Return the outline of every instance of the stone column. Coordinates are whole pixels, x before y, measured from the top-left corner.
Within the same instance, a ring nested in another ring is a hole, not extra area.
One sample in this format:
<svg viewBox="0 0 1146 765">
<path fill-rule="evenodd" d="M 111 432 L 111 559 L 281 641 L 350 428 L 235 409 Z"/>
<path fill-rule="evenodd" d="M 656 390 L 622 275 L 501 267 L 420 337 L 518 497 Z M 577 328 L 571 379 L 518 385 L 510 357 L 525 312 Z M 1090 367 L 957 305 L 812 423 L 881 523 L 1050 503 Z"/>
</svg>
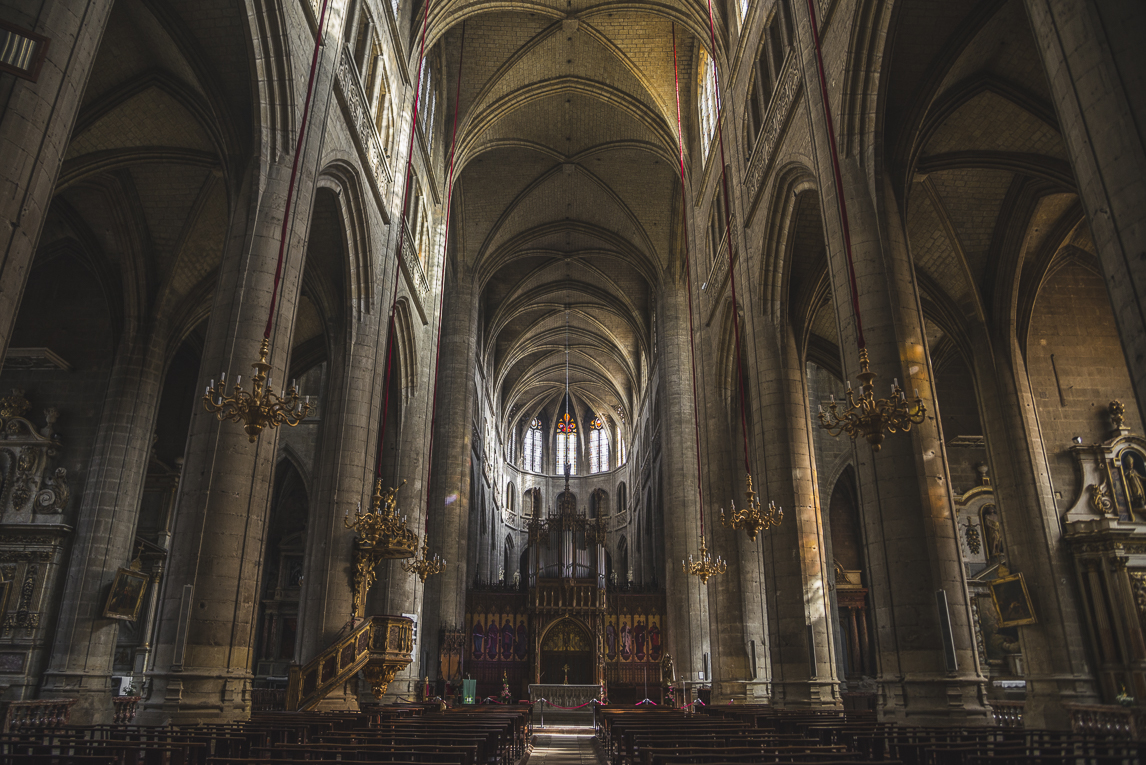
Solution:
<svg viewBox="0 0 1146 765">
<path fill-rule="evenodd" d="M 661 451 L 665 472 L 664 507 L 667 609 L 666 652 L 673 656 L 678 681 L 698 682 L 698 673 L 704 670 L 704 655 L 709 654 L 709 676 L 712 671 L 709 598 L 708 588 L 698 578 L 682 573 L 681 560 L 699 552 L 700 540 L 694 422 L 695 401 L 693 397 L 690 364 L 688 298 L 683 274 L 675 280 L 667 274 L 657 301 L 660 357 L 660 396 L 662 440 L 667 447 Z M 634 474 L 632 492 L 639 490 L 640 478 Z M 711 523 L 713 516 L 709 511 L 707 521 Z"/>
<path fill-rule="evenodd" d="M 773 704 L 785 706 L 835 706 L 840 703 L 834 656 L 833 623 L 828 587 L 834 570 L 825 553 L 823 521 L 815 481 L 804 372 L 791 327 L 773 327 L 767 319 L 756 316 L 756 368 L 748 379 L 759 381 L 761 393 L 755 430 L 763 446 L 764 459 L 757 465 L 756 488 L 762 506 L 773 500 L 785 512 L 781 525 L 759 535 L 766 573 Z"/>
<path fill-rule="evenodd" d="M 0 293 L 0 354 L 7 349 L 22 294 L 82 98 L 112 6 L 112 0 L 35 0 L 18 4 L 20 11 L 6 15 L 7 19 L 49 39 L 47 53 L 35 82 L 7 75 L 1 91 L 5 104 L 0 116 L 0 166 L 5 169 L 0 187 L 0 214 L 5 222 L 0 228 L 0 283 L 6 286 Z"/>
<path fill-rule="evenodd" d="M 1047 73 L 1058 118 L 1106 280 L 1140 409 L 1146 405 L 1146 313 L 1141 298 L 1146 292 L 1146 154 L 1146 141 L 1141 126 L 1146 114 L 1146 62 L 1141 41 L 1146 33 L 1146 7 L 1132 0 L 1025 0 L 1026 11 Z"/>
<path fill-rule="evenodd" d="M 43 696 L 77 698 L 71 719 L 80 724 L 110 724 L 113 715 L 111 677 L 119 622 L 102 616 L 106 596 L 119 568 L 132 561 L 134 539 L 162 382 L 164 341 L 143 339 L 153 334 L 137 326 L 125 331 L 114 365 L 93 452 L 91 471 L 75 521 L 76 527 L 51 658 L 41 691 Z"/>
<path fill-rule="evenodd" d="M 162 601 L 151 696 L 143 704 L 139 719 L 144 724 L 237 719 L 248 715 L 254 637 L 278 429 L 267 429 L 253 445 L 239 423 L 221 422 L 197 405 L 191 421 Z M 201 367 L 201 384 L 227 370 L 229 388 L 241 373 L 243 387 L 249 390 L 270 303 L 285 198 L 291 170 L 291 157 L 262 170 L 254 159 L 232 223 L 220 272 Z M 305 250 L 305 226 L 297 226 L 284 263 L 283 286 L 270 349 L 271 381 L 279 392 L 287 376 L 291 336 Z M 310 209 L 311 191 L 304 172 L 296 192 L 295 214 Z M 261 193 L 255 188 L 259 171 L 265 173 Z"/>
<path fill-rule="evenodd" d="M 439 380 L 437 395 L 439 402 L 434 436 L 433 473 L 430 486 L 429 519 L 430 550 L 448 561 L 443 573 L 426 580 L 420 643 L 429 654 L 431 675 L 436 678 L 441 629 L 459 627 L 464 623 L 466 589 L 472 573 L 467 570 L 469 534 L 472 428 L 473 411 L 478 402 L 471 400 L 475 345 L 477 341 L 479 288 L 473 273 L 454 263 L 445 276 L 446 304 L 451 307 L 443 312 Z"/>
<path fill-rule="evenodd" d="M 879 453 L 862 440 L 855 442 L 861 516 L 867 542 L 865 556 L 870 574 L 882 717 L 915 722 L 962 720 L 966 725 L 992 722 L 985 701 L 985 681 L 979 669 L 971 612 L 933 392 L 932 373 L 912 267 L 896 199 L 883 182 L 879 187 L 878 211 L 860 167 L 847 160 L 844 175 L 862 315 L 877 397 L 889 396 L 891 380 L 898 377 L 910 397 L 917 391 L 928 411 L 926 419 L 907 433 L 889 434 Z M 859 370 L 855 331 L 837 216 L 828 213 L 829 253 L 837 321 L 842 330 L 844 375 L 854 381 Z M 838 210 L 834 198 L 824 195 L 824 210 Z"/>
<path fill-rule="evenodd" d="M 350 320 L 355 323 L 343 333 L 344 341 L 335 351 L 322 414 L 322 431 L 315 469 L 315 487 L 309 517 L 302 596 L 300 600 L 299 637 L 296 661 L 303 665 L 329 646 L 347 623 L 353 611 L 354 534 L 344 525 L 344 517 L 354 514 L 360 500 L 367 508 L 372 494 L 379 398 L 377 387 L 381 374 L 375 374 L 376 358 L 383 353 L 388 305 Z M 324 700 L 322 709 L 356 708 L 358 702 L 351 686 L 342 693 L 333 693 Z"/>
<path fill-rule="evenodd" d="M 934 405 L 930 363 L 912 262 L 897 200 L 883 168 L 863 164 L 876 161 L 871 157 L 841 154 L 840 161 L 864 330 L 878 397 L 888 397 L 892 380 L 897 377 L 910 397 L 916 389 L 928 409 L 927 419 L 908 433 L 889 434 L 878 454 L 861 438 L 855 448 L 861 521 L 864 525 L 879 686 L 878 712 L 883 719 L 922 724 L 989 724 L 992 718 L 985 702 L 985 680 L 979 671 L 971 611 L 958 544 L 953 501 L 945 472 L 946 463 Z M 855 381 L 858 372 L 857 329 L 852 309 L 845 250 L 826 119 L 806 6 L 795 4 L 802 71 L 828 249 L 828 261 L 845 378 Z M 879 138 L 863 136 L 859 142 L 864 146 Z"/>
<path fill-rule="evenodd" d="M 409 481 L 399 495 L 399 509 L 409 517 L 408 526 L 420 540 L 416 555 L 421 556 L 421 542 L 425 534 L 427 453 L 428 434 L 433 378 L 433 323 L 423 326 L 417 336 L 425 341 L 416 348 L 420 365 L 413 372 L 413 388 L 407 393 L 400 421 L 392 424 L 397 430 L 400 453 L 399 474 L 386 479 L 392 482 L 403 480 Z M 392 560 L 379 563 L 377 584 L 367 601 L 371 613 L 398 615 L 412 613 L 416 615 L 418 632 L 411 664 L 396 675 L 387 692 L 385 704 L 413 696 L 413 681 L 420 679 L 422 655 L 428 652 L 427 634 L 423 627 L 425 597 L 423 584 L 418 577 L 401 567 L 409 560 Z M 430 291 L 428 299 L 431 303 L 428 310 L 436 310 L 437 291 Z M 426 672 L 432 671 L 436 661 L 427 661 Z"/>
</svg>

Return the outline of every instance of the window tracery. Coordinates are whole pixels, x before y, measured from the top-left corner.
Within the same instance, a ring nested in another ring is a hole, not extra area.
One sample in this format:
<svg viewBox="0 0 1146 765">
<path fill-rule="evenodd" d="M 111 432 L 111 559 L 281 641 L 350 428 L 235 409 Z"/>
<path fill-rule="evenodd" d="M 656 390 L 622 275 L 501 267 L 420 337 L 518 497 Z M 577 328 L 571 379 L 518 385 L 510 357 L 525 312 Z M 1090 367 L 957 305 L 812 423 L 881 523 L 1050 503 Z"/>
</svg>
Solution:
<svg viewBox="0 0 1146 765">
<path fill-rule="evenodd" d="M 539 419 L 534 417 L 526 431 L 523 447 L 524 467 L 527 471 L 542 472 L 542 427 Z"/>
<path fill-rule="evenodd" d="M 608 435 L 604 424 L 601 418 L 598 416 L 593 418 L 589 426 L 589 474 L 604 472 L 609 469 L 610 459 Z"/>
<path fill-rule="evenodd" d="M 557 426 L 556 447 L 556 467 L 559 472 L 563 472 L 566 463 L 570 464 L 570 475 L 577 475 L 576 452 L 577 424 L 567 411 L 558 422 Z"/>
</svg>

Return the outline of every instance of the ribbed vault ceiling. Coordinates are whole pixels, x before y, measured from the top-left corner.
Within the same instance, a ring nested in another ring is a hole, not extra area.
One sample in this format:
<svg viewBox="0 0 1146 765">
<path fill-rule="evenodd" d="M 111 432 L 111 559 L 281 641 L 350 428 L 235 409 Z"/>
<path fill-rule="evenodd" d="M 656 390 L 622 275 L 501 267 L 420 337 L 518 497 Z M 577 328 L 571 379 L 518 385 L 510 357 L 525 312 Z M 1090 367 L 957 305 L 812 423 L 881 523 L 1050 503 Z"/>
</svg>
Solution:
<svg viewBox="0 0 1146 765">
<path fill-rule="evenodd" d="M 701 3 L 579 2 L 551 0 L 547 3 L 458 2 L 434 13 L 430 38 L 443 39 L 452 103 L 464 19 L 465 39 L 459 105 L 455 246 L 459 266 L 475 274 L 481 289 L 480 353 L 504 432 L 543 411 L 549 423 L 563 403 L 568 338 L 570 388 L 579 419 L 594 411 L 619 422 L 631 416 L 650 364 L 653 293 L 676 248 L 679 205 L 673 53 L 674 21 L 681 72 L 692 72 L 697 34 L 707 31 L 707 11 Z M 682 75 L 682 104 L 692 103 L 691 76 Z"/>
</svg>

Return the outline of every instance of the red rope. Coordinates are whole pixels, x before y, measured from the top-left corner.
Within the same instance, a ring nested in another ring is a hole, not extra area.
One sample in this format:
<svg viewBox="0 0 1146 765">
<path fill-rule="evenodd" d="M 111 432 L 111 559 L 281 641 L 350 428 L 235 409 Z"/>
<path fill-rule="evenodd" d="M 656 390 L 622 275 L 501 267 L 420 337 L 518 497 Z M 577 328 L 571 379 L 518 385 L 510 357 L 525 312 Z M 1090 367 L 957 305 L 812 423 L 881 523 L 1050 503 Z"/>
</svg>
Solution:
<svg viewBox="0 0 1146 765">
<path fill-rule="evenodd" d="M 387 426 L 390 383 L 394 342 L 394 313 L 396 305 L 401 265 L 403 261 L 403 246 L 406 229 L 406 211 L 411 184 L 413 145 L 418 126 L 418 118 L 420 103 L 420 87 L 422 78 L 426 32 L 432 0 L 427 0 L 423 22 L 418 61 L 418 71 L 414 92 L 414 103 L 408 148 L 402 204 L 399 209 L 400 219 L 400 227 L 393 284 L 393 289 L 388 322 L 386 362 L 384 376 L 384 396 L 381 427 L 379 433 L 375 472 L 376 477 L 381 477 L 384 438 Z"/>
<path fill-rule="evenodd" d="M 858 349 L 866 348 L 861 318 L 857 282 L 855 274 L 849 225 L 840 167 L 822 55 L 815 9 L 813 0 L 808 0 L 808 4 L 821 93 L 825 115 L 840 218 L 848 270 L 852 306 L 856 327 Z"/>
<path fill-rule="evenodd" d="M 674 76 L 678 131 L 678 147 L 681 188 L 681 208 L 683 235 L 682 239 L 685 250 L 686 282 L 689 314 L 689 338 L 692 390 L 694 410 L 694 427 L 696 443 L 696 460 L 697 482 L 700 512 L 700 534 L 704 536 L 704 504 L 700 448 L 699 399 L 697 394 L 694 339 L 694 321 L 691 297 L 691 261 L 689 243 L 686 193 L 679 85 L 679 77 L 675 31 L 675 23 L 672 23 L 672 33 L 674 64 Z"/>
<path fill-rule="evenodd" d="M 269 339 L 271 334 L 284 258 L 288 227 L 299 161 L 301 154 L 310 107 L 313 88 L 322 42 L 322 35 L 327 7 L 329 0 L 323 0 L 308 81 L 304 105 L 288 188 L 280 235 L 280 244 L 273 284 L 272 296 L 266 325 L 264 331 L 264 339 Z"/>
<path fill-rule="evenodd" d="M 749 461 L 749 446 L 746 401 L 738 311 L 735 273 L 733 261 L 734 248 L 731 227 L 731 198 L 729 194 L 722 126 L 723 121 L 721 92 L 716 60 L 716 43 L 711 0 L 708 0 L 708 13 L 710 28 L 712 71 L 717 102 L 716 125 L 720 154 L 722 186 L 725 204 L 726 237 L 728 244 L 728 262 L 733 314 L 733 322 L 738 376 L 737 387 L 739 391 L 744 455 L 744 464 L 747 475 L 751 476 L 751 469 Z"/>
<path fill-rule="evenodd" d="M 460 88 L 463 68 L 466 21 L 462 22 L 457 81 L 447 184 L 445 222 L 445 231 L 443 239 L 441 267 L 442 281 L 440 288 L 437 337 L 435 343 L 435 368 L 433 385 L 431 389 L 432 399 L 429 440 L 426 454 L 427 472 L 425 487 L 426 507 L 423 541 L 428 532 L 430 509 L 430 483 L 433 465 L 432 458 L 437 406 L 436 394 L 440 370 L 440 347 L 442 331 L 445 287 L 445 271 L 448 247 L 450 215 L 452 207 L 452 197 L 458 114 L 460 110 Z"/>
</svg>

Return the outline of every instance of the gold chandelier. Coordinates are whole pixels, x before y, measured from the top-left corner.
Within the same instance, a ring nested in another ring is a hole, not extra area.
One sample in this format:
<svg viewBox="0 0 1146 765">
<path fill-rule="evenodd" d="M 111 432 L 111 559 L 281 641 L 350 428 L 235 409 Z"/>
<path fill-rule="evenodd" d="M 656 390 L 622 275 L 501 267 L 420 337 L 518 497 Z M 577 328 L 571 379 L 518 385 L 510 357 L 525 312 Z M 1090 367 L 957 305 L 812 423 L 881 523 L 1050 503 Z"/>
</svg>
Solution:
<svg viewBox="0 0 1146 765">
<path fill-rule="evenodd" d="M 723 508 L 721 512 L 722 525 L 736 530 L 744 529 L 751 541 L 755 541 L 759 531 L 767 530 L 779 525 L 783 518 L 783 510 L 777 507 L 774 501 L 769 503 L 767 507 L 762 509 L 753 489 L 752 476 L 747 474 L 747 508 L 736 511 L 734 499 L 731 504 L 731 517 L 726 519 Z"/>
<path fill-rule="evenodd" d="M 295 383 L 288 389 L 284 398 L 276 395 L 268 380 L 267 373 L 271 367 L 267 360 L 269 353 L 269 339 L 264 338 L 261 345 L 259 360 L 251 365 L 256 371 L 250 393 L 241 388 L 241 374 L 237 377 L 231 395 L 226 395 L 226 372 L 221 376 L 218 390 L 213 379 L 207 387 L 203 399 L 206 411 L 215 414 L 220 421 L 229 420 L 242 423 L 251 443 L 255 442 L 265 427 L 275 428 L 283 424 L 294 427 L 314 411 L 314 407 L 308 402 L 301 400 Z"/>
<path fill-rule="evenodd" d="M 356 537 L 353 601 L 354 616 L 363 616 L 366 595 L 376 578 L 375 568 L 382 560 L 414 557 L 419 538 L 407 528 L 405 516 L 401 516 L 396 504 L 396 494 L 406 481 L 383 492 L 381 477 L 376 484 L 370 508 L 364 513 L 359 506 L 352 522 L 348 516 L 343 520 L 346 528 L 354 530 Z"/>
<path fill-rule="evenodd" d="M 821 426 L 834 436 L 845 432 L 853 439 L 862 434 L 874 450 L 879 452 L 885 437 L 885 430 L 892 433 L 909 431 L 912 424 L 919 424 L 925 419 L 926 407 L 918 396 L 909 402 L 897 380 L 893 381 L 890 398 L 875 399 L 873 382 L 877 375 L 869 371 L 869 360 L 866 348 L 861 348 L 859 354 L 861 372 L 857 375 L 861 385 L 859 398 L 855 396 L 849 382 L 847 393 L 848 408 L 841 413 L 833 395 L 827 412 L 820 406 L 818 415 Z"/>
<path fill-rule="evenodd" d="M 364 513 L 359 507 L 352 522 L 348 517 L 344 519 L 344 525 L 355 533 L 359 547 L 377 552 L 381 558 L 395 559 L 413 557 L 418 543 L 417 536 L 406 526 L 406 517 L 401 515 L 396 505 L 396 493 L 405 485 L 406 481 L 383 492 L 381 477 L 376 482 L 370 509 Z"/>
<path fill-rule="evenodd" d="M 686 561 L 682 560 L 682 569 L 685 574 L 699 577 L 705 585 L 710 577 L 726 573 L 727 563 L 721 556 L 712 554 L 707 548 L 705 537 L 702 533 L 701 538 L 700 554 L 695 561 L 691 553 Z"/>
<path fill-rule="evenodd" d="M 446 561 L 436 553 L 431 557 L 430 552 L 424 538 L 421 549 L 421 557 L 401 564 L 403 569 L 409 573 L 416 574 L 424 585 L 427 578 L 440 573 L 445 569 Z"/>
</svg>

